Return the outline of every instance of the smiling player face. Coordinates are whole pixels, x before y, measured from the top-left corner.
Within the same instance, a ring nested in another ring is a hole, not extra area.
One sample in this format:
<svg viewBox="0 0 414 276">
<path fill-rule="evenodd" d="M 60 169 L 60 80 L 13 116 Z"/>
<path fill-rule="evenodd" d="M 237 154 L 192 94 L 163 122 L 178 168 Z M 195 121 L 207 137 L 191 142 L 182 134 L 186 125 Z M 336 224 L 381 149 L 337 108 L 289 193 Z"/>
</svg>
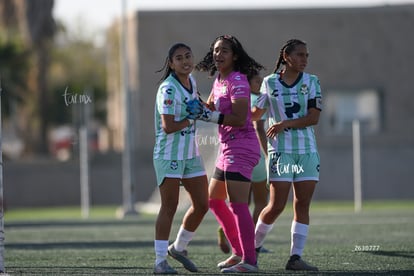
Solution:
<svg viewBox="0 0 414 276">
<path fill-rule="evenodd" d="M 227 75 L 233 71 L 234 63 L 236 59 L 236 57 L 233 52 L 231 48 L 231 46 L 229 42 L 225 40 L 219 40 L 214 44 L 213 53 L 213 59 L 215 63 L 215 66 L 222 76 L 226 76 Z"/>
<path fill-rule="evenodd" d="M 179 47 L 174 53 L 169 63 L 170 68 L 178 75 L 183 76 L 189 75 L 193 70 L 194 66 L 194 60 L 192 52 L 188 49 L 184 47 Z"/>
</svg>

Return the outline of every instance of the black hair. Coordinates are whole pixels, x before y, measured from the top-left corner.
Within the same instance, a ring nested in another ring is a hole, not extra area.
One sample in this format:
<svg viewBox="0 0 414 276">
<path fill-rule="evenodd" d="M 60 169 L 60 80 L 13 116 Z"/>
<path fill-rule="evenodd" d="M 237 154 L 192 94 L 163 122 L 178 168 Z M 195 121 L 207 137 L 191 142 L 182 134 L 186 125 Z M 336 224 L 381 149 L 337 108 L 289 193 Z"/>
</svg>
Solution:
<svg viewBox="0 0 414 276">
<path fill-rule="evenodd" d="M 214 75 L 217 70 L 213 58 L 214 46 L 217 41 L 221 40 L 229 42 L 234 55 L 238 57 L 236 61 L 235 60 L 234 70 L 246 75 L 250 75 L 253 71 L 257 72 L 264 69 L 264 67 L 249 56 L 243 48 L 241 44 L 237 39 L 237 38 L 231 35 L 222 35 L 217 37 L 210 46 L 209 52 L 205 56 L 202 61 L 201 61 L 196 65 L 195 69 L 199 71 L 204 71 L 208 72 L 210 77 Z"/>
<path fill-rule="evenodd" d="M 259 71 L 255 69 L 251 70 L 247 75 L 246 74 L 249 84 L 250 82 L 255 76 L 259 75 Z"/>
<path fill-rule="evenodd" d="M 172 59 L 174 54 L 177 49 L 181 48 L 185 48 L 189 50 L 190 51 L 192 51 L 190 47 L 187 45 L 183 43 L 177 43 L 173 45 L 172 45 L 169 50 L 168 52 L 168 56 L 167 56 L 164 64 L 162 68 L 161 69 L 156 71 L 156 73 L 158 73 L 164 71 L 164 73 L 162 77 L 159 82 L 160 83 L 166 79 L 170 74 L 173 70 L 170 68 L 169 63 L 170 62 L 172 62 Z"/>
<path fill-rule="evenodd" d="M 273 73 L 277 73 L 281 65 L 285 65 L 286 63 L 287 62 L 283 59 L 283 55 L 284 53 L 289 54 L 295 50 L 296 46 L 301 45 L 302 45 L 306 46 L 306 42 L 303 41 L 298 39 L 289 39 L 285 44 L 280 50 L 278 59 L 276 63 L 276 66 L 273 72 Z"/>
</svg>

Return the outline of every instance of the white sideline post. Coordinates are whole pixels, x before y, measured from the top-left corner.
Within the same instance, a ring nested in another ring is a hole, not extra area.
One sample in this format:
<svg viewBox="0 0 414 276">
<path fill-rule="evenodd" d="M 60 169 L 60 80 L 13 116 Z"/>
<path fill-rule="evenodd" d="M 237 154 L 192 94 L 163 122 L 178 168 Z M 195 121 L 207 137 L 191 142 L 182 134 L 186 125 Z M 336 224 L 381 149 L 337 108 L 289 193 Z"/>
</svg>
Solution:
<svg viewBox="0 0 414 276">
<path fill-rule="evenodd" d="M 80 160 L 80 185 L 81 207 L 81 216 L 85 219 L 89 218 L 90 210 L 90 191 L 89 184 L 90 186 L 89 177 L 89 161 L 88 132 L 86 122 L 83 122 L 79 130 L 79 138 L 80 146 L 79 144 Z M 86 120 L 86 118 L 83 119 Z"/>
<path fill-rule="evenodd" d="M 4 237 L 5 239 L 4 232 L 4 221 L 3 190 L 3 169 L 2 148 L 2 129 L 1 102 L 1 96 L 2 91 L 1 82 L 1 77 L 0 79 L 0 273 L 4 273 L 5 272 L 4 259 Z"/>
<path fill-rule="evenodd" d="M 122 218 L 133 215 L 137 215 L 134 204 L 135 199 L 134 194 L 135 186 L 133 182 L 132 168 L 131 139 L 131 128 L 130 101 L 131 101 L 129 85 L 129 71 L 127 59 L 127 44 L 126 40 L 127 36 L 127 24 L 128 26 L 126 10 L 127 12 L 127 0 L 122 0 L 122 7 L 120 35 L 120 51 L 121 79 L 124 109 L 124 148 L 122 158 L 122 177 L 123 199 L 123 205 L 122 212 L 118 216 Z"/>
<path fill-rule="evenodd" d="M 79 109 L 79 128 L 78 132 L 79 136 L 79 147 L 80 181 L 80 195 L 81 215 L 83 219 L 88 219 L 90 215 L 90 166 L 89 135 L 89 125 L 91 110 L 90 106 L 93 102 L 91 101 L 91 103 L 87 102 L 83 103 L 81 101 Z M 85 90 L 86 94 L 85 95 L 88 99 L 93 99 L 93 90 Z"/>
<path fill-rule="evenodd" d="M 360 212 L 362 209 L 362 192 L 361 169 L 361 156 L 360 133 L 360 124 L 359 120 L 355 119 L 352 123 L 353 146 L 353 160 L 354 194 L 354 208 L 355 212 Z"/>
</svg>

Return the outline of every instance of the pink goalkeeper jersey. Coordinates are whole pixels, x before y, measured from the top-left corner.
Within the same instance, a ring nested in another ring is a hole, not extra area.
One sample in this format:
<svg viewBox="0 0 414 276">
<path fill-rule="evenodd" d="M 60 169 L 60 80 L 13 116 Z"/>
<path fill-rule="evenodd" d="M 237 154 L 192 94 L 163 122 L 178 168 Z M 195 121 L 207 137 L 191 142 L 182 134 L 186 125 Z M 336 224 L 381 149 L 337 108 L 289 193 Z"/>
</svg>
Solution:
<svg viewBox="0 0 414 276">
<path fill-rule="evenodd" d="M 220 142 L 226 142 L 235 139 L 257 139 L 254 127 L 251 121 L 250 98 L 250 87 L 246 76 L 238 72 L 232 72 L 222 81 L 218 76 L 215 80 L 212 90 L 214 101 L 215 109 L 223 114 L 230 114 L 232 111 L 232 100 L 243 98 L 247 98 L 249 102 L 248 105 L 248 112 L 246 122 L 243 127 L 227 126 L 219 125 L 218 130 Z"/>
</svg>

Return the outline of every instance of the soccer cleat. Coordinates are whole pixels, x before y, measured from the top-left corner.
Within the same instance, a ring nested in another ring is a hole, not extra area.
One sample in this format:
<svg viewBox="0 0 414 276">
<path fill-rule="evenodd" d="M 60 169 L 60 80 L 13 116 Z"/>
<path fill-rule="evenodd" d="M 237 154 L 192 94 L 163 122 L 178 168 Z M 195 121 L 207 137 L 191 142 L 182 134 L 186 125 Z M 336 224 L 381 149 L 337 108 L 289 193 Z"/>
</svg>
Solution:
<svg viewBox="0 0 414 276">
<path fill-rule="evenodd" d="M 218 244 L 222 252 L 228 254 L 230 251 L 230 249 L 227 238 L 226 237 L 222 228 L 220 226 L 218 229 Z"/>
<path fill-rule="evenodd" d="M 232 254 L 229 258 L 224 261 L 221 262 L 216 266 L 220 269 L 231 267 L 239 263 L 241 263 L 240 262 L 242 258 L 239 256 Z"/>
<path fill-rule="evenodd" d="M 239 263 L 233 266 L 226 268 L 221 269 L 221 272 L 224 273 L 253 273 L 258 272 L 258 267 L 257 265 L 253 265 L 243 262 L 239 262 Z"/>
<path fill-rule="evenodd" d="M 261 246 L 257 248 L 255 248 L 256 254 L 256 258 L 259 258 L 259 255 L 264 253 L 265 254 L 270 253 L 271 251 L 267 249 L 262 246 Z"/>
<path fill-rule="evenodd" d="M 198 269 L 195 265 L 187 256 L 187 252 L 188 251 L 184 250 L 180 252 L 175 249 L 173 244 L 171 244 L 168 248 L 168 254 L 179 262 L 184 266 L 184 268 L 191 272 L 196 272 L 199 270 Z"/>
<path fill-rule="evenodd" d="M 303 261 L 300 256 L 296 255 L 292 255 L 286 265 L 286 270 L 305 271 L 318 271 L 318 268 L 314 266 L 312 266 Z"/>
<path fill-rule="evenodd" d="M 259 247 L 255 249 L 256 251 L 256 253 L 270 253 L 271 251 L 267 249 L 262 246 L 260 247 Z"/>
<path fill-rule="evenodd" d="M 177 271 L 170 266 L 167 261 L 168 260 L 165 260 L 163 261 L 157 265 L 154 266 L 154 274 L 177 274 Z"/>
</svg>

